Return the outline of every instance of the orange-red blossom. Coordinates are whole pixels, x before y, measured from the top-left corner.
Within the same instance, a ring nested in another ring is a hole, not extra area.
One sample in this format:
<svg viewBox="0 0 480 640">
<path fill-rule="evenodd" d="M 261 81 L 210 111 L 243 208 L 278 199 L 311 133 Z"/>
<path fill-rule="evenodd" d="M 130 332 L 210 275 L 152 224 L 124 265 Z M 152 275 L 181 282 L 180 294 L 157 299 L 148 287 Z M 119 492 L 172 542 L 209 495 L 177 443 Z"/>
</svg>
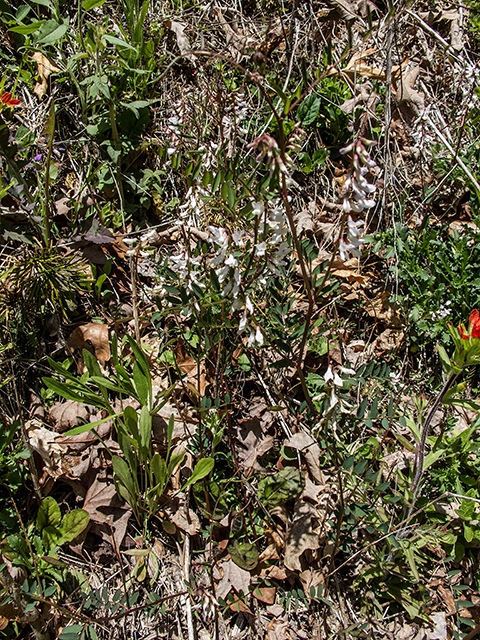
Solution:
<svg viewBox="0 0 480 640">
<path fill-rule="evenodd" d="M 18 99 L 12 98 L 12 94 L 8 92 L 6 92 L 0 96 L 0 102 L 9 106 L 16 106 L 20 104 L 20 100 Z"/>
<path fill-rule="evenodd" d="M 467 334 L 464 324 L 457 328 L 459 329 L 460 337 L 464 340 L 468 340 L 471 338 L 480 338 L 480 314 L 478 310 L 474 309 L 471 313 L 469 319 L 469 323 L 468 332 Z"/>
</svg>

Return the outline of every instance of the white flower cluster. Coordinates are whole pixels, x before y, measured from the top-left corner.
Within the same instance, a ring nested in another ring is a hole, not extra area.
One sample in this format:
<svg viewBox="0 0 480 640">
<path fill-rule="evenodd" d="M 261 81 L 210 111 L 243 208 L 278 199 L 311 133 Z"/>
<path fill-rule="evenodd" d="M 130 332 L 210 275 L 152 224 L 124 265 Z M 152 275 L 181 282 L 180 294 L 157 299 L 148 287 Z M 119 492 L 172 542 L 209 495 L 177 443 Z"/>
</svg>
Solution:
<svg viewBox="0 0 480 640">
<path fill-rule="evenodd" d="M 441 304 L 438 310 L 438 311 L 432 313 L 431 317 L 434 321 L 438 321 L 443 319 L 447 317 L 451 314 L 451 308 L 452 302 L 448 301 L 442 304 Z"/>
<path fill-rule="evenodd" d="M 169 158 L 178 150 L 178 146 L 180 141 L 180 127 L 183 123 L 182 117 L 178 116 L 173 116 L 168 119 L 167 131 L 168 130 L 170 137 L 170 142 L 169 140 L 171 146 L 167 148 L 167 155 Z"/>
<path fill-rule="evenodd" d="M 243 289 L 242 285 L 243 281 L 238 254 L 239 250 L 245 243 L 245 238 L 242 231 L 236 231 L 230 237 L 224 228 L 209 226 L 210 242 L 215 248 L 215 257 L 211 260 L 210 265 L 215 271 L 219 284 L 223 287 L 221 296 L 232 299 L 230 313 L 243 310 L 239 325 L 238 334 L 243 333 L 250 326 L 250 331 L 247 343 L 249 347 L 255 344 L 262 345 L 264 341 L 264 336 L 258 324 L 252 320 L 254 308 L 249 296 Z M 266 285 L 267 275 L 280 275 L 278 267 L 286 265 L 285 258 L 291 251 L 286 239 L 288 232 L 288 226 L 284 208 L 279 198 L 270 202 L 267 211 L 264 202 L 252 202 L 253 213 L 260 217 L 266 214 L 260 240 L 254 247 L 255 257 L 267 259 L 267 267 L 256 280 L 255 285 Z"/>
<path fill-rule="evenodd" d="M 340 240 L 339 247 L 340 258 L 344 261 L 349 260 L 349 251 L 356 257 L 361 258 L 361 248 L 365 241 L 361 236 L 364 234 L 364 221 L 360 220 L 356 222 L 348 215 L 347 226 L 347 242 L 343 239 Z"/>
<path fill-rule="evenodd" d="M 210 195 L 208 191 L 199 185 L 192 185 L 186 193 L 184 203 L 179 206 L 179 218 L 176 225 L 184 225 L 187 227 L 198 227 L 201 225 L 202 217 L 202 212 L 205 205 L 202 199 Z"/>
<path fill-rule="evenodd" d="M 410 134 L 415 143 L 415 147 L 422 155 L 427 160 L 431 160 L 433 156 L 433 152 L 437 144 L 437 139 L 433 129 L 430 123 L 432 108 L 435 104 L 427 104 L 420 116 L 415 120 L 414 125 L 410 131 Z"/>
<path fill-rule="evenodd" d="M 288 232 L 288 224 L 284 207 L 280 199 L 276 198 L 269 202 L 266 221 L 267 225 L 265 235 L 262 234 L 262 240 L 255 245 L 255 256 L 262 257 L 268 254 L 268 273 L 275 275 L 280 275 L 278 268 L 280 266 L 286 266 L 285 258 L 291 251 L 286 239 Z M 253 202 L 252 206 L 254 214 L 263 216 L 265 212 L 265 205 L 260 202 Z M 259 283 L 265 284 L 266 280 L 264 277 Z M 273 233 L 268 237 L 269 231 Z"/>
<path fill-rule="evenodd" d="M 151 229 L 140 237 L 127 237 L 123 238 L 124 245 L 125 244 L 131 248 L 126 251 L 126 256 L 132 257 L 138 254 L 141 257 L 146 258 L 150 256 L 148 252 L 141 250 L 147 246 L 152 238 L 155 237 L 156 233 L 155 229 Z"/>
<path fill-rule="evenodd" d="M 234 256 L 235 247 L 239 248 L 244 245 L 243 233 L 239 231 L 234 232 L 231 239 L 223 228 L 208 226 L 211 236 L 210 241 L 215 247 L 216 254 L 210 264 L 215 270 L 219 283 L 223 285 L 222 296 L 232 298 L 230 313 L 243 308 L 243 314 L 240 320 L 238 334 L 242 333 L 247 327 L 249 315 L 253 315 L 254 308 L 249 296 L 243 294 L 241 287 L 242 281 L 238 259 Z M 251 332 L 247 342 L 249 347 L 255 344 L 261 345 L 265 342 L 263 335 L 258 325 Z"/>
<path fill-rule="evenodd" d="M 236 130 L 244 136 L 248 133 L 247 129 L 240 126 L 240 123 L 245 121 L 248 116 L 248 107 L 243 94 L 239 92 L 235 94 L 235 102 L 232 106 L 227 106 L 225 110 L 226 112 L 222 119 L 222 124 L 224 135 L 227 139 L 232 132 Z"/>
<path fill-rule="evenodd" d="M 347 147 L 340 149 L 341 154 L 353 152 L 352 166 L 354 171 L 348 174 L 345 184 L 345 192 L 343 202 L 343 210 L 346 215 L 351 212 L 360 213 L 375 206 L 376 202 L 371 196 L 376 192 L 376 186 L 368 182 L 365 176 L 376 165 L 367 148 L 375 143 L 365 138 L 361 138 L 355 142 L 350 143 Z M 364 221 L 359 219 L 356 223 L 349 214 L 347 225 L 347 242 L 342 237 L 339 247 L 341 259 L 347 260 L 350 252 L 359 259 L 361 253 L 361 247 L 364 241 L 361 237 L 364 232 Z"/>
<path fill-rule="evenodd" d="M 480 84 L 480 69 L 478 64 L 471 64 L 467 62 L 464 72 L 464 76 L 456 86 L 459 86 L 463 94 L 463 98 L 467 100 L 466 107 L 469 111 L 474 108 L 478 108 L 479 104 L 479 97 L 475 90 Z"/>
<path fill-rule="evenodd" d="M 372 160 L 366 147 L 370 146 L 375 143 L 364 138 L 360 138 L 357 142 L 349 144 L 347 147 L 340 149 L 340 153 L 345 154 L 353 151 L 353 174 L 349 174 L 345 183 L 345 192 L 343 204 L 343 210 L 347 213 L 353 212 L 360 213 L 366 209 L 374 208 L 376 202 L 368 196 L 376 192 L 376 186 L 368 182 L 365 177 L 369 170 L 376 166 L 376 162 Z"/>
<path fill-rule="evenodd" d="M 344 380 L 335 370 L 335 373 L 330 365 L 324 375 L 324 379 L 327 386 L 327 393 L 329 396 L 329 400 L 328 411 L 332 410 L 338 403 L 341 411 L 348 413 L 351 411 L 351 407 L 343 400 L 340 400 L 336 392 L 336 389 L 343 388 L 344 384 Z M 356 371 L 344 367 L 340 367 L 341 372 L 348 375 L 354 375 Z M 313 398 L 314 401 L 319 401 L 323 400 L 323 395 L 321 394 Z"/>
<path fill-rule="evenodd" d="M 149 246 L 150 241 L 154 238 L 157 233 L 155 229 L 151 229 L 139 237 L 127 237 L 123 238 L 123 243 L 130 247 L 126 252 L 126 255 L 131 258 L 136 257 L 147 258 L 151 257 L 149 252 L 144 250 Z M 141 302 L 149 303 L 156 295 L 162 295 L 166 292 L 160 283 L 156 283 L 154 286 L 150 287 L 146 285 L 141 288 L 140 295 Z"/>
</svg>

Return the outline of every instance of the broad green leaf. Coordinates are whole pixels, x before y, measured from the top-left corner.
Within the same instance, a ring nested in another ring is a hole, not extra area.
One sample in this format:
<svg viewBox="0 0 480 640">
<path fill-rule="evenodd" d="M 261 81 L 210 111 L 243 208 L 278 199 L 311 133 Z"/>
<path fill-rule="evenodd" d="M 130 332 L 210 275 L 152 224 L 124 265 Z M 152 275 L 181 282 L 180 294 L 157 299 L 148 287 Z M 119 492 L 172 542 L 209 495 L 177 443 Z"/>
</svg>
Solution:
<svg viewBox="0 0 480 640">
<path fill-rule="evenodd" d="M 97 394 L 90 392 L 86 389 L 80 393 L 73 389 L 68 384 L 60 382 L 54 378 L 42 378 L 43 383 L 50 389 L 59 395 L 67 399 L 93 405 L 99 407 L 106 407 L 104 400 Z"/>
<path fill-rule="evenodd" d="M 302 123 L 303 126 L 308 126 L 312 124 L 318 116 L 321 102 L 319 98 L 314 94 L 312 94 L 304 99 L 298 109 L 297 114 L 299 119 Z"/>
<path fill-rule="evenodd" d="M 61 535 L 61 541 L 57 544 L 63 544 L 71 541 L 81 534 L 87 526 L 91 517 L 88 512 L 82 509 L 75 509 L 64 516 L 59 528 Z"/>
<path fill-rule="evenodd" d="M 47 361 L 50 367 L 57 373 L 62 376 L 66 378 L 74 381 L 78 381 L 78 377 L 70 372 L 65 366 L 55 361 L 48 357 L 47 356 Z"/>
<path fill-rule="evenodd" d="M 37 44 L 52 44 L 58 41 L 64 36 L 68 29 L 68 24 L 60 24 L 54 20 L 50 20 L 44 23 L 43 23 L 39 31 L 36 41 Z"/>
<path fill-rule="evenodd" d="M 441 360 L 445 367 L 447 372 L 449 372 L 451 368 L 451 362 L 449 357 L 444 348 L 441 344 L 437 344 L 437 350 Z"/>
<path fill-rule="evenodd" d="M 56 500 L 52 497 L 49 496 L 45 498 L 40 506 L 37 516 L 37 529 L 41 531 L 48 526 L 59 527 L 61 520 L 61 512 Z"/>
<path fill-rule="evenodd" d="M 172 476 L 175 469 L 183 460 L 185 456 L 185 451 L 180 451 L 182 452 L 176 453 L 174 452 L 171 457 L 168 463 L 167 472 L 167 479 L 168 479 Z"/>
<path fill-rule="evenodd" d="M 160 454 L 156 453 L 153 457 L 151 463 L 152 468 L 157 485 L 161 488 L 162 493 L 165 487 L 167 475 L 167 469 L 166 462 Z"/>
<path fill-rule="evenodd" d="M 415 554 L 415 548 L 413 544 L 407 543 L 403 545 L 403 550 L 411 571 L 414 578 L 415 582 L 419 582 L 420 578 L 417 567 L 416 563 Z"/>
<path fill-rule="evenodd" d="M 268 503 L 269 507 L 273 507 L 289 500 L 294 500 L 303 489 L 305 480 L 299 470 L 293 467 L 288 467 L 271 476 L 262 479 L 259 484 L 259 492 L 262 500 Z"/>
<path fill-rule="evenodd" d="M 19 22 L 20 22 L 27 16 L 31 9 L 30 7 L 26 5 L 21 5 L 17 10 L 15 15 L 15 19 Z"/>
<path fill-rule="evenodd" d="M 46 526 L 42 531 L 42 540 L 44 548 L 49 554 L 53 548 L 61 544 L 61 531 L 57 528 L 53 526 Z"/>
<path fill-rule="evenodd" d="M 140 437 L 138 427 L 138 415 L 136 411 L 131 406 L 127 406 L 124 410 L 124 419 L 127 430 L 129 434 L 131 434 L 136 441 L 140 441 Z"/>
<path fill-rule="evenodd" d="M 426 456 L 424 460 L 423 469 L 424 471 L 434 464 L 435 462 L 444 456 L 446 450 L 442 449 L 437 449 L 439 450 L 432 451 Z"/>
<path fill-rule="evenodd" d="M 126 48 L 133 51 L 137 54 L 137 50 L 131 45 L 127 42 L 117 37 L 109 35 L 105 35 L 104 38 L 108 43 L 118 47 Z"/>
<path fill-rule="evenodd" d="M 95 376 L 91 376 L 89 381 L 93 382 L 99 386 L 103 386 L 108 389 L 117 393 L 128 396 L 133 394 L 134 396 L 135 392 L 133 385 L 131 388 L 123 387 L 102 376 L 101 377 Z"/>
<path fill-rule="evenodd" d="M 259 553 L 255 545 L 250 543 L 243 543 L 239 544 L 234 541 L 233 545 L 229 545 L 228 550 L 234 563 L 240 567 L 248 571 L 252 570 L 258 565 Z"/>
<path fill-rule="evenodd" d="M 148 457 L 150 450 L 151 437 L 152 429 L 152 418 L 147 406 L 145 404 L 141 410 L 139 421 L 139 426 L 140 444 L 147 454 Z"/>
<path fill-rule="evenodd" d="M 112 459 L 112 464 L 114 472 L 117 477 L 118 481 L 123 485 L 133 500 L 137 497 L 138 493 L 138 489 L 130 471 L 129 467 L 126 461 L 118 456 L 114 456 Z"/>
<path fill-rule="evenodd" d="M 214 462 L 213 458 L 202 458 L 196 465 L 193 471 L 191 476 L 185 484 L 183 485 L 182 490 L 191 485 L 197 482 L 205 477 L 210 474 L 214 466 Z"/>
<path fill-rule="evenodd" d="M 106 0 L 84 0 L 83 4 L 82 2 L 82 7 L 84 11 L 88 11 L 95 8 L 100 6 L 103 5 Z"/>
<path fill-rule="evenodd" d="M 14 27 L 10 28 L 9 31 L 20 34 L 24 35 L 28 35 L 36 31 L 40 28 L 44 21 L 40 21 L 38 22 L 33 22 L 28 25 L 21 25 Z"/>
<path fill-rule="evenodd" d="M 140 401 L 142 405 L 147 405 L 149 398 L 149 393 L 148 382 L 138 362 L 135 362 L 133 366 L 133 375 L 135 387 L 137 393 L 139 397 Z"/>
</svg>

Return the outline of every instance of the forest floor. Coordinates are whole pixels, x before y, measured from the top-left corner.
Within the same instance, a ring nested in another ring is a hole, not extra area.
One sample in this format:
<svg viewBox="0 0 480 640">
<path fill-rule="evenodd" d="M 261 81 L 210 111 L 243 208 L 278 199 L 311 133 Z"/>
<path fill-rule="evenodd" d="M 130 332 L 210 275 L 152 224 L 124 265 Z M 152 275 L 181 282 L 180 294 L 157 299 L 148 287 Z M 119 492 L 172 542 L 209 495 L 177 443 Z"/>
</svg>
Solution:
<svg viewBox="0 0 480 640">
<path fill-rule="evenodd" d="M 374 3 L 369 0 L 232 1 L 85 0 L 81 2 L 0 0 L 0 237 L 0 372 L 0 637 L 73 640 L 108 638 L 317 640 L 329 638 L 470 639 L 480 635 L 480 448 L 477 362 L 480 358 L 480 173 L 480 70 L 478 64 L 479 13 L 476 3 Z"/>
</svg>

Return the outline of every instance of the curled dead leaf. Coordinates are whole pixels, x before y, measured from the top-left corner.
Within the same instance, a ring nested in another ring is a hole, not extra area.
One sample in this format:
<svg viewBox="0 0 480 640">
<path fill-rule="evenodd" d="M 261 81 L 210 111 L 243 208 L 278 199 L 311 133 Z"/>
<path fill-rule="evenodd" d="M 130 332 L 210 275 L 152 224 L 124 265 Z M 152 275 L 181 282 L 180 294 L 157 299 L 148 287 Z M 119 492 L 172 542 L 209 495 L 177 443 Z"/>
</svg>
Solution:
<svg viewBox="0 0 480 640">
<path fill-rule="evenodd" d="M 76 328 L 68 339 L 67 344 L 71 350 L 78 350 L 80 355 L 77 364 L 77 372 L 82 375 L 86 370 L 82 354 L 84 349 L 88 351 L 94 355 L 103 367 L 110 358 L 111 354 L 110 350 L 108 325 L 104 324 L 91 323 L 87 323 Z"/>
</svg>

